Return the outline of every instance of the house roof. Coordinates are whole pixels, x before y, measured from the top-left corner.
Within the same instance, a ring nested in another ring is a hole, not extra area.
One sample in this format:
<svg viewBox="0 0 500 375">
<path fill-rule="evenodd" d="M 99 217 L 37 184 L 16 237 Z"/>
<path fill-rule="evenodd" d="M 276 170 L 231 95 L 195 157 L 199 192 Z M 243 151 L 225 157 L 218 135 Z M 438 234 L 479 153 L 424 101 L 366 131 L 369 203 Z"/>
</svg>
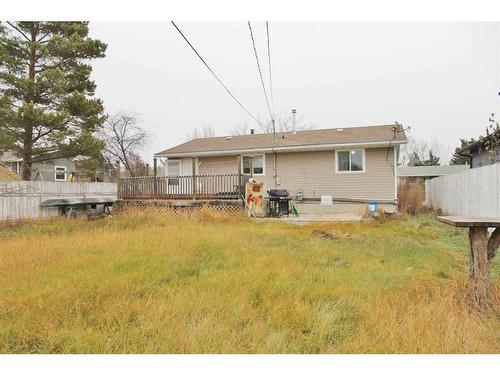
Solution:
<svg viewBox="0 0 500 375">
<path fill-rule="evenodd" d="M 273 134 L 269 133 L 203 138 L 197 138 L 157 153 L 156 156 L 173 157 L 219 154 L 233 154 L 242 152 L 263 151 L 288 151 L 310 149 L 319 149 L 323 147 L 362 145 L 385 146 L 390 143 L 394 145 L 408 142 L 402 126 L 394 124 L 370 126 L 323 129 L 276 133 L 276 144 L 273 148 Z M 400 130 L 395 132 L 394 128 Z"/>
<path fill-rule="evenodd" d="M 21 179 L 19 175 L 5 166 L 1 164 L 0 165 L 0 181 L 17 181 Z"/>
<path fill-rule="evenodd" d="M 500 133 L 500 130 L 497 130 L 492 133 L 488 135 L 485 137 L 481 138 L 475 142 L 469 145 L 458 150 L 458 154 L 461 154 L 467 152 L 470 154 L 470 152 L 480 147 L 482 147 L 488 145 L 493 135 L 498 134 Z"/>
<path fill-rule="evenodd" d="M 11 151 L 5 151 L 4 153 L 0 152 L 0 162 L 18 162 L 23 160 L 23 159 Z"/>
<path fill-rule="evenodd" d="M 449 174 L 461 172 L 470 168 L 469 165 L 445 165 L 441 166 L 424 166 L 402 167 L 397 167 L 397 177 L 431 177 L 448 175 Z"/>
</svg>

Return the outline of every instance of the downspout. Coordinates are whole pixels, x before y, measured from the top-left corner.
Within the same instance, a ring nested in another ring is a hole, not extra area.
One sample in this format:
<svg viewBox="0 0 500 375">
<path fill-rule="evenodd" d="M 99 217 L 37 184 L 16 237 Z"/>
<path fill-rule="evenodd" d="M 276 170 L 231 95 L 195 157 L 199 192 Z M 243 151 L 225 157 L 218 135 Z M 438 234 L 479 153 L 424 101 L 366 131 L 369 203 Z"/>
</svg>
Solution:
<svg viewBox="0 0 500 375">
<path fill-rule="evenodd" d="M 472 167 L 472 158 L 471 153 L 469 148 L 469 155 L 465 155 L 460 152 L 461 151 L 457 152 L 459 156 L 468 157 L 469 161 L 469 169 L 473 168 Z"/>
<path fill-rule="evenodd" d="M 397 147 L 395 145 L 393 150 L 394 156 L 394 175 L 395 183 L 394 181 L 395 187 L 394 186 L 395 197 L 394 201 L 396 206 L 396 211 L 398 211 L 398 196 L 397 194 L 398 190 L 397 171 L 397 163 L 399 150 L 399 148 L 397 152 L 396 150 Z"/>
<path fill-rule="evenodd" d="M 272 118 L 273 130 L 273 145 L 272 149 L 273 157 L 273 174 L 274 184 L 274 188 L 277 188 L 277 156 L 275 151 L 276 141 L 275 122 L 274 118 L 273 120 Z"/>
</svg>

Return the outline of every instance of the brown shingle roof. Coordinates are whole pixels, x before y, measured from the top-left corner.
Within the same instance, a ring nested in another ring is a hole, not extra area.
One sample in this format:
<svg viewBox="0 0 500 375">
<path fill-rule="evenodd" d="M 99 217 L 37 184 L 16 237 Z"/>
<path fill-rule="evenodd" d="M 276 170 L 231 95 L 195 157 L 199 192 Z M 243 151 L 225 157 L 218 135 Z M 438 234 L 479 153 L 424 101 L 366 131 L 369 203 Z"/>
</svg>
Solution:
<svg viewBox="0 0 500 375">
<path fill-rule="evenodd" d="M 394 133 L 393 129 L 396 125 L 379 125 L 377 126 L 351 127 L 327 129 L 307 130 L 303 131 L 278 133 L 276 135 L 276 144 L 275 148 L 299 146 L 304 146 L 346 144 L 357 143 L 362 144 L 378 142 L 406 142 L 406 136 L 400 125 L 397 126 L 401 131 Z M 273 134 L 269 133 L 260 134 L 201 138 L 197 138 L 160 152 L 156 155 L 170 155 L 190 153 L 217 151 L 242 151 L 247 150 L 272 148 L 273 140 Z"/>
</svg>

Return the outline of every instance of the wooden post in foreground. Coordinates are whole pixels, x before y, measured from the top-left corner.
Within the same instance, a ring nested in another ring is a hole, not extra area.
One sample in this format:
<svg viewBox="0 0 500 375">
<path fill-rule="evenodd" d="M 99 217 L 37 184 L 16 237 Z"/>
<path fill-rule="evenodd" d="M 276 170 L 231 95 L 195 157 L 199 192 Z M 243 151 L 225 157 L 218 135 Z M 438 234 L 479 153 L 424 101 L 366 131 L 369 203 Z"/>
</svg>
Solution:
<svg viewBox="0 0 500 375">
<path fill-rule="evenodd" d="M 492 284 L 490 270 L 490 265 L 487 256 L 487 251 L 488 235 L 486 227 L 469 227 L 469 242 L 470 246 L 469 253 L 469 276 L 472 281 L 475 296 L 480 305 L 487 303 Z"/>
<path fill-rule="evenodd" d="M 157 197 L 157 158 L 154 158 L 153 163 L 153 199 L 156 199 Z"/>
<path fill-rule="evenodd" d="M 474 297 L 479 306 L 485 306 L 488 302 L 490 297 L 492 286 L 492 281 L 490 269 L 491 267 L 491 262 L 495 256 L 497 248 L 500 246 L 500 218 L 472 218 L 456 216 L 444 216 L 438 217 L 438 221 L 458 227 L 467 227 L 469 230 L 469 275 L 473 289 Z M 488 239 L 488 227 L 496 228 Z"/>
</svg>

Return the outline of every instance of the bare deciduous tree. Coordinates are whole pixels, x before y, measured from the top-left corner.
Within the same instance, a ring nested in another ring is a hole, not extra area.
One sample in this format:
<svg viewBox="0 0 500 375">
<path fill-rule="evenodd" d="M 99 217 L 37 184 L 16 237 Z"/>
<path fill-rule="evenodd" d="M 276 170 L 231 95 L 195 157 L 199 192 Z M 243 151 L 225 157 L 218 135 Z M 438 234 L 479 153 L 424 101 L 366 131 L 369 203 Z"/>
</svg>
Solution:
<svg viewBox="0 0 500 375">
<path fill-rule="evenodd" d="M 232 135 L 242 135 L 249 134 L 250 132 L 250 126 L 249 126 L 247 121 L 245 120 L 241 120 L 240 123 L 237 124 L 228 132 Z"/>
<path fill-rule="evenodd" d="M 424 141 L 409 137 L 409 142 L 401 148 L 401 164 L 404 166 L 438 165 L 439 165 L 439 157 L 436 155 L 440 155 L 443 147 L 435 141 L 429 142 Z"/>
<path fill-rule="evenodd" d="M 498 155 L 500 151 L 497 149 L 500 144 L 500 124 L 495 119 L 495 115 L 496 114 L 492 113 L 489 119 L 489 124 L 486 130 L 487 138 L 489 139 L 485 142 L 484 147 L 488 153 L 488 157 L 492 164 L 496 163 L 498 159 Z"/>
<path fill-rule="evenodd" d="M 114 165 L 118 161 L 122 164 L 129 175 L 133 177 L 140 173 L 137 167 L 137 158 L 140 150 L 150 141 L 150 134 L 139 125 L 139 117 L 136 113 L 120 112 L 113 115 L 109 116 L 105 122 L 103 127 L 100 132 L 101 137 L 105 142 L 105 147 L 103 155 L 107 162 Z"/>
<path fill-rule="evenodd" d="M 297 116 L 294 123 L 293 119 L 293 115 L 286 111 L 282 110 L 275 118 L 275 132 L 288 132 L 314 129 L 314 125 L 308 124 L 303 123 L 303 116 Z M 269 120 L 264 122 L 260 121 L 262 125 L 259 126 L 261 132 L 266 133 L 273 133 L 273 125 L 271 120 Z"/>
<path fill-rule="evenodd" d="M 305 124 L 303 121 L 303 116 L 296 117 L 295 122 L 294 122 L 292 114 L 283 110 L 275 117 L 275 130 L 277 133 L 284 132 L 288 132 L 306 130 L 314 129 L 316 126 L 309 124 Z M 249 134 L 251 127 L 246 120 L 243 120 L 237 124 L 230 130 L 230 134 L 237 135 Z M 273 133 L 273 124 L 271 120 L 263 121 L 258 118 L 260 124 L 256 124 L 256 131 L 262 133 Z"/>
<path fill-rule="evenodd" d="M 193 132 L 189 133 L 186 137 L 188 140 L 198 138 L 205 138 L 214 137 L 216 134 L 215 130 L 210 126 L 206 125 L 201 128 L 195 128 L 194 127 Z"/>
</svg>

